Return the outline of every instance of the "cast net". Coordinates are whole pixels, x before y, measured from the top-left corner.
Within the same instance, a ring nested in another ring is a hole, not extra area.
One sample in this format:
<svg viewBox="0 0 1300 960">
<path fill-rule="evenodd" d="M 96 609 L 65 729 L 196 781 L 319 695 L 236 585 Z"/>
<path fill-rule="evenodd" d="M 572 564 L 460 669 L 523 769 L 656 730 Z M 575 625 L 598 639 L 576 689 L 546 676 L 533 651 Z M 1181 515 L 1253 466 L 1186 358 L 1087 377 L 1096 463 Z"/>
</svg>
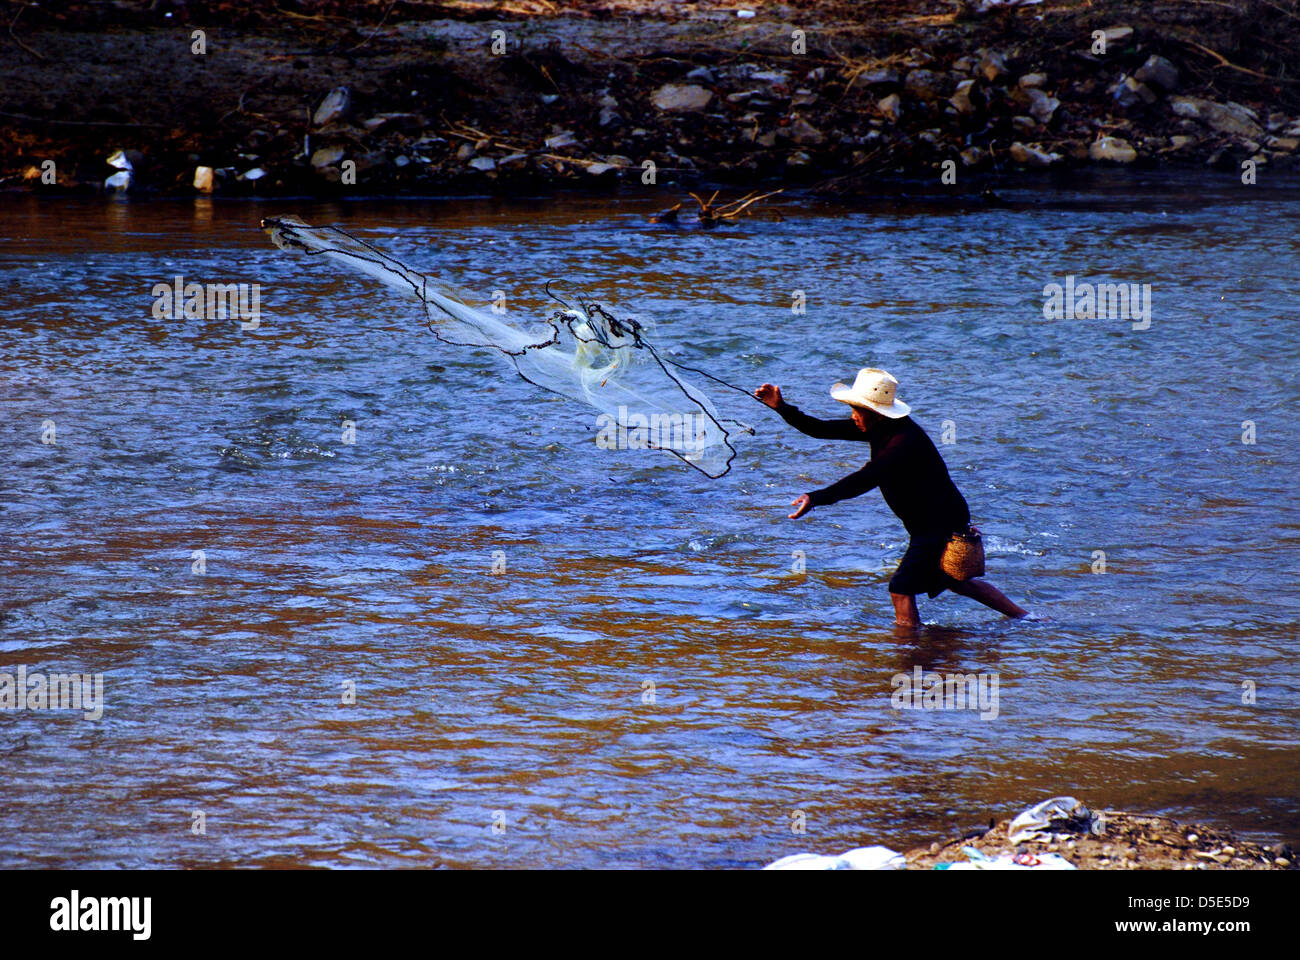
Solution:
<svg viewBox="0 0 1300 960">
<path fill-rule="evenodd" d="M 647 338 L 647 327 L 631 316 L 619 315 L 604 304 L 551 281 L 545 291 L 559 306 L 544 323 L 529 329 L 511 322 L 506 313 L 470 306 L 441 280 L 418 272 L 366 242 L 336 227 L 312 227 L 296 217 L 268 218 L 261 223 L 278 247 L 318 256 L 377 281 L 421 304 L 430 330 L 440 341 L 453 346 L 490 348 L 499 352 L 525 381 L 599 410 L 597 444 L 608 449 L 655 449 L 667 452 L 711 477 L 720 477 L 730 469 L 736 437 L 754 433 L 750 426 L 722 415 L 706 393 L 685 377 L 690 373 L 732 390 L 748 391 L 662 355 Z"/>
</svg>

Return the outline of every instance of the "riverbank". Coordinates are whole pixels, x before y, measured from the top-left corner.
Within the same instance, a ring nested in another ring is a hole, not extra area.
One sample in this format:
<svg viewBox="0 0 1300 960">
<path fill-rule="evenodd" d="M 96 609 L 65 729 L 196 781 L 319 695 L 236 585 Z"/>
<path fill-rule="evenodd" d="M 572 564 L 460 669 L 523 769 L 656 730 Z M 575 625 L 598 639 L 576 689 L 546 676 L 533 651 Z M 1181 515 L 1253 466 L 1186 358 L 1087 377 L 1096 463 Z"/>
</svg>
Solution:
<svg viewBox="0 0 1300 960">
<path fill-rule="evenodd" d="M 858 847 L 837 856 L 806 853 L 789 855 L 769 865 L 766 869 L 787 870 L 863 869 L 1126 870 L 1297 870 L 1296 852 L 1288 843 L 1263 844 L 1242 840 L 1231 832 L 1201 824 L 1181 824 L 1169 817 L 1114 810 L 1095 810 L 1071 797 L 1055 797 L 1022 811 L 1017 817 L 964 831 L 961 835 L 900 853 L 883 846 Z"/>
<path fill-rule="evenodd" d="M 548 3 L 389 3 L 325 0 L 264 9 L 228 3 L 69 3 L 62 14 L 25 6 L 3 38 L 0 189 L 156 194 L 281 195 L 405 194 L 444 190 L 501 193 L 559 185 L 797 186 L 848 199 L 889 178 L 933 183 L 948 189 L 1091 165 L 1238 169 L 1253 160 L 1254 176 L 1295 165 L 1300 137 L 1300 56 L 1300 2 L 1183 5 L 1063 0 L 977 14 L 954 0 L 858 5 L 820 0 L 782 4 Z"/>
<path fill-rule="evenodd" d="M 1052 822 L 1041 838 L 1010 842 L 1014 832 L 1011 818 L 991 825 L 987 831 L 974 831 L 904 853 L 908 868 L 933 869 L 977 859 L 967 851 L 974 850 L 990 860 L 1019 856 L 1025 864 L 1032 865 L 1046 853 L 1062 857 L 1078 869 L 1099 870 L 1297 870 L 1295 851 L 1286 843 L 1264 844 L 1242 840 L 1231 831 L 1202 824 L 1182 824 L 1169 817 L 1103 809 L 1072 820 Z"/>
</svg>

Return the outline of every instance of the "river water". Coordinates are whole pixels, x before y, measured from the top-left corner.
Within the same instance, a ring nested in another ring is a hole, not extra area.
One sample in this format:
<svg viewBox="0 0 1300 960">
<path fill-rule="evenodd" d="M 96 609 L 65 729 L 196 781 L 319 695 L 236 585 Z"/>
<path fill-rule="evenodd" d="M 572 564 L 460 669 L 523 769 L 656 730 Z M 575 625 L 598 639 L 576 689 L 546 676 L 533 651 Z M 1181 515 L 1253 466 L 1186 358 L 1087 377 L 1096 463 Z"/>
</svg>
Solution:
<svg viewBox="0 0 1300 960">
<path fill-rule="evenodd" d="M 783 218 L 708 233 L 647 224 L 663 197 L 321 203 L 4 201 L 0 209 L 0 428 L 7 462 L 0 500 L 0 672 L 103 674 L 102 717 L 75 710 L 0 710 L 2 866 L 753 867 L 793 852 L 923 844 L 1053 795 L 1230 826 L 1248 836 L 1300 841 L 1300 630 L 1296 418 L 1300 260 L 1295 188 L 1148 176 L 1007 194 L 1008 206 L 944 206 L 892 198 L 856 210 L 782 197 Z M 1049 620 L 1013 623 L 952 594 L 920 602 L 925 629 L 897 635 L 885 585 L 907 539 L 876 492 L 788 521 L 789 501 L 860 466 L 866 448 L 802 438 L 761 406 L 733 393 L 754 428 L 726 477 L 712 481 L 663 453 L 597 449 L 594 411 L 537 391 L 486 351 L 448 347 L 430 336 L 409 304 L 329 265 L 274 250 L 258 219 L 288 213 L 344 226 L 484 299 L 500 288 L 525 316 L 545 312 L 540 284 L 563 276 L 654 319 L 659 347 L 737 384 L 780 383 L 789 400 L 820 416 L 843 415 L 826 388 L 868 364 L 888 368 L 940 449 L 987 539 L 989 580 Z M 260 326 L 215 319 L 154 319 L 152 287 L 174 279 L 261 284 Z M 1151 285 L 1152 321 L 1043 318 L 1043 286 L 1069 277 Z M 998 711 L 893 709 L 893 679 L 915 669 L 997 675 Z"/>
</svg>

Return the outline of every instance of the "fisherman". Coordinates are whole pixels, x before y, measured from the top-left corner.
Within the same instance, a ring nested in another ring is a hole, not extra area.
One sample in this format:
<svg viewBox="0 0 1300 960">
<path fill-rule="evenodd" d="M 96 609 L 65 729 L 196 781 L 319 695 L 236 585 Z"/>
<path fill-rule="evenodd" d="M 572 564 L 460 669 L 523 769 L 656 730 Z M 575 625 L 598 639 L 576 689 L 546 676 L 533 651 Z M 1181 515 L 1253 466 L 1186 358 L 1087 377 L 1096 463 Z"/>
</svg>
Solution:
<svg viewBox="0 0 1300 960">
<path fill-rule="evenodd" d="M 861 368 L 851 388 L 840 382 L 831 387 L 831 397 L 851 407 L 851 420 L 824 420 L 809 416 L 784 401 L 779 387 L 765 382 L 754 394 L 798 431 L 818 439 L 850 440 L 870 443 L 871 457 L 864 467 L 828 487 L 798 496 L 791 504 L 797 508 L 789 519 L 797 519 L 815 508 L 858 496 L 878 486 L 887 504 L 902 521 L 912 539 L 889 585 L 897 625 L 904 627 L 920 626 L 916 595 L 925 591 L 932 598 L 947 590 L 971 598 L 1007 616 L 1018 618 L 1029 615 L 994 586 L 977 578 L 959 581 L 943 572 L 939 562 L 953 534 L 968 532 L 970 521 L 968 505 L 952 481 L 945 464 L 928 435 L 909 417 L 910 407 L 896 397 L 898 381 L 883 369 Z"/>
</svg>

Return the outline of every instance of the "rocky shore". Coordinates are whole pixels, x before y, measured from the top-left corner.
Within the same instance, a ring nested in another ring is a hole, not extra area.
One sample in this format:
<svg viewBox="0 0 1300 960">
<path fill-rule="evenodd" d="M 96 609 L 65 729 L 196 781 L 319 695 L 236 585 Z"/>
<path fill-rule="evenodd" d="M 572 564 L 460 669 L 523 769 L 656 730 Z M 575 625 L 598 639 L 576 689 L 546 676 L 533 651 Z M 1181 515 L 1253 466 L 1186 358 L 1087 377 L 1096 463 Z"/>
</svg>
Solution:
<svg viewBox="0 0 1300 960">
<path fill-rule="evenodd" d="M 864 846 L 839 854 L 794 853 L 770 864 L 766 869 L 789 870 L 889 869 L 1022 870 L 1300 870 L 1295 849 L 1284 843 L 1268 845 L 1241 839 L 1229 831 L 1201 824 L 1181 824 L 1169 817 L 1090 807 L 1072 797 L 1064 796 L 1041 801 L 1015 817 L 967 830 L 963 834 L 901 853 L 882 846 Z"/>
<path fill-rule="evenodd" d="M 1295 851 L 1286 843 L 1268 845 L 1242 840 L 1231 832 L 1202 824 L 1181 824 L 1167 817 L 1112 810 L 1097 811 L 1085 824 L 1082 818 L 1053 822 L 1039 838 L 1012 843 L 1012 819 L 989 825 L 988 830 L 972 830 L 968 834 L 905 852 L 908 868 L 931 869 L 940 865 L 970 861 L 972 849 L 990 859 L 1012 856 L 1029 863 L 1047 853 L 1060 856 L 1078 869 L 1124 870 L 1139 869 L 1180 870 L 1298 870 Z"/>
<path fill-rule="evenodd" d="M 780 4 L 621 2 L 440 3 L 303 0 L 280 5 L 143 1 L 69 4 L 57 11 L 27 5 L 10 21 L 0 72 L 6 95 L 0 114 L 0 190 L 188 195 L 362 195 L 634 185 L 797 186 L 849 198 L 891 178 L 951 189 L 1085 165 L 1210 167 L 1254 178 L 1295 165 L 1300 149 L 1300 25 L 1298 0 L 1221 3 L 945 0 L 864 4 L 810 0 Z"/>
</svg>

